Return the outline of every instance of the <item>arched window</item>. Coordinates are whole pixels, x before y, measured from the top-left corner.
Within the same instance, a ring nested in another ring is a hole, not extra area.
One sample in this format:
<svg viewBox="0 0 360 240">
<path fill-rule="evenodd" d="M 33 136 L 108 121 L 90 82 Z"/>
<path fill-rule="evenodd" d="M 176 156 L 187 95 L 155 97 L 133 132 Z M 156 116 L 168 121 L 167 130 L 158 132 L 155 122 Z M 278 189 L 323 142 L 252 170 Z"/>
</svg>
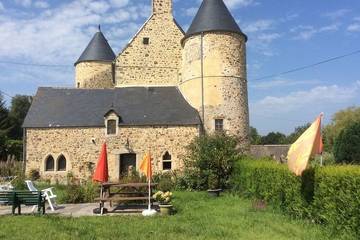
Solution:
<svg viewBox="0 0 360 240">
<path fill-rule="evenodd" d="M 64 155 L 62 155 L 58 158 L 57 167 L 57 171 L 66 171 L 66 157 L 65 159 Z"/>
<path fill-rule="evenodd" d="M 172 169 L 172 165 L 171 156 L 167 150 L 163 156 L 163 170 L 170 170 Z"/>
<path fill-rule="evenodd" d="M 54 158 L 50 155 L 46 158 L 45 165 L 45 171 L 54 171 L 55 166 L 54 163 Z"/>
</svg>

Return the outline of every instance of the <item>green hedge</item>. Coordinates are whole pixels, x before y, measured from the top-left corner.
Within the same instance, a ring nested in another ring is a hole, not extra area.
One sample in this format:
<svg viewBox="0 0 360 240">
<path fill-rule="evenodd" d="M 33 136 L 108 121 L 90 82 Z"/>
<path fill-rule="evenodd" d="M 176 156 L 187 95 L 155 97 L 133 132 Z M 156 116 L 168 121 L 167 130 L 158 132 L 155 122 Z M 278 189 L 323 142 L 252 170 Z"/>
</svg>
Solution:
<svg viewBox="0 0 360 240">
<path fill-rule="evenodd" d="M 335 230 L 346 230 L 360 234 L 360 167 L 356 166 L 337 166 L 318 168 L 307 170 L 302 177 L 297 177 L 288 170 L 287 165 L 282 165 L 270 160 L 258 160 L 246 158 L 248 159 L 240 159 L 237 163 L 231 180 L 234 191 L 238 192 L 247 197 L 265 200 L 267 202 L 296 218 L 308 218 L 317 222 L 329 225 Z"/>
<path fill-rule="evenodd" d="M 315 174 L 315 189 L 314 200 L 312 205 L 313 209 L 313 216 L 317 222 L 329 224 L 336 230 L 355 230 L 360 237 L 360 166 L 330 166 L 332 167 L 318 168 Z"/>
</svg>

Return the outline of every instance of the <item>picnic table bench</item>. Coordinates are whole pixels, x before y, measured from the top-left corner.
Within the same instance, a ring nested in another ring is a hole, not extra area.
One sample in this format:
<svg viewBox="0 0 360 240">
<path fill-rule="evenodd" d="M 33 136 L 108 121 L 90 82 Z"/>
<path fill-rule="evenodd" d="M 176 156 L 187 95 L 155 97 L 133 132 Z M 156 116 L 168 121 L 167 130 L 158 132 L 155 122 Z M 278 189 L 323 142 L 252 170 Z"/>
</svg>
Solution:
<svg viewBox="0 0 360 240">
<path fill-rule="evenodd" d="M 12 207 L 12 214 L 15 214 L 16 208 L 18 209 L 18 214 L 21 215 L 21 205 L 32 206 L 38 205 L 37 206 L 39 215 L 41 212 L 41 208 L 42 210 L 42 214 L 45 214 L 45 198 L 40 191 L 3 191 L 5 192 L 0 192 L 0 203 L 2 204 L 11 205 Z"/>
<path fill-rule="evenodd" d="M 95 201 L 100 201 L 101 214 L 104 207 L 105 202 L 109 202 L 111 207 L 113 202 L 123 202 L 146 201 L 149 200 L 148 183 L 128 183 L 124 184 L 114 183 L 102 183 L 101 188 L 100 197 L 95 199 Z M 152 189 L 158 185 L 152 182 L 151 189 Z M 153 200 L 152 196 L 150 200 Z M 143 191 L 146 189 L 148 191 Z"/>
</svg>

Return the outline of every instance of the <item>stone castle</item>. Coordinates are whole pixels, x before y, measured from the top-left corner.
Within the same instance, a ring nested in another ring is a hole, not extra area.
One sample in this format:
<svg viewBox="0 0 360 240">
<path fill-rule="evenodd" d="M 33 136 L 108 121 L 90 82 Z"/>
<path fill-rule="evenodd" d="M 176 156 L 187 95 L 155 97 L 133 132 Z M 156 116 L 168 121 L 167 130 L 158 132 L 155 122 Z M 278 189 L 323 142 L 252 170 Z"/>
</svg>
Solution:
<svg viewBox="0 0 360 240">
<path fill-rule="evenodd" d="M 137 168 L 143 156 L 147 151 L 151 151 L 155 171 L 181 169 L 186 147 L 196 136 L 217 131 L 223 131 L 237 137 L 243 151 L 249 150 L 249 121 L 246 64 L 246 36 L 241 30 L 222 0 L 204 0 L 187 32 L 183 31 L 174 18 L 172 0 L 152 0 L 152 14 L 123 50 L 116 57 L 100 28 L 75 64 L 75 88 L 39 88 L 24 123 L 24 153 L 27 173 L 37 169 L 43 178 L 62 181 L 69 172 L 80 178 L 90 177 L 97 161 L 102 143 L 106 141 L 108 148 L 109 173 L 111 180 L 115 181 L 128 171 L 129 166 Z"/>
</svg>

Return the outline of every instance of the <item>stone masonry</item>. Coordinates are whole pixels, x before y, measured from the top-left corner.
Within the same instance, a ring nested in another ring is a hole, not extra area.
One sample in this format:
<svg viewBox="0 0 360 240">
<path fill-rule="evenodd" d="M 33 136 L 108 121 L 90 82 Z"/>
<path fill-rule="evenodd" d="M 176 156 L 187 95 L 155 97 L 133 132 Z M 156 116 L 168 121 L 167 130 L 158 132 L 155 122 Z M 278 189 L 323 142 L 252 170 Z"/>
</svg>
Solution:
<svg viewBox="0 0 360 240">
<path fill-rule="evenodd" d="M 120 162 L 120 155 L 128 153 L 136 153 L 136 167 L 138 167 L 145 153 L 150 149 L 153 158 L 154 172 L 162 171 L 162 157 L 167 150 L 171 155 L 171 159 L 174 169 L 182 168 L 184 156 L 186 152 L 185 148 L 195 136 L 198 136 L 198 126 L 159 126 L 137 127 L 133 127 L 119 127 L 117 136 L 106 136 L 106 132 L 105 128 L 69 128 L 47 129 L 26 129 L 27 138 L 26 173 L 28 174 L 33 169 L 39 170 L 42 177 L 54 181 L 65 181 L 68 173 L 70 172 L 76 177 L 82 179 L 86 179 L 92 176 L 92 171 L 97 162 L 100 152 L 102 143 L 106 140 L 108 148 L 108 159 L 110 180 L 115 181 L 119 180 Z M 66 171 L 59 171 L 45 172 L 45 160 L 50 154 L 55 160 L 55 169 L 57 169 L 57 160 L 60 155 L 64 155 L 67 160 L 67 167 Z"/>
<path fill-rule="evenodd" d="M 82 62 L 77 64 L 76 69 L 76 77 L 75 81 L 77 89 L 78 88 L 100 89 L 107 88 L 112 88 L 114 87 L 112 71 L 112 62 L 107 62 L 94 61 L 90 62 Z"/>
<path fill-rule="evenodd" d="M 215 119 L 224 119 L 224 130 L 228 133 L 238 137 L 247 151 L 249 147 L 249 118 L 247 85 L 246 72 L 246 58 L 245 39 L 242 35 L 230 33 L 208 33 L 204 34 L 203 41 L 204 96 L 205 114 L 204 126 L 206 131 L 213 132 Z M 199 110 L 201 116 L 202 108 L 201 93 L 201 35 L 196 35 L 185 40 L 183 53 L 182 78 L 180 84 L 181 91 L 188 102 L 195 108 Z"/>
<path fill-rule="evenodd" d="M 154 0 L 153 5 L 153 14 L 149 19 L 116 59 L 116 87 L 139 85 L 167 85 L 174 86 L 178 85 L 178 80 L 180 71 L 182 50 L 181 40 L 184 36 L 184 32 L 175 21 L 172 14 L 172 0 Z M 148 39 L 148 44 L 144 43 L 145 39 Z"/>
</svg>

